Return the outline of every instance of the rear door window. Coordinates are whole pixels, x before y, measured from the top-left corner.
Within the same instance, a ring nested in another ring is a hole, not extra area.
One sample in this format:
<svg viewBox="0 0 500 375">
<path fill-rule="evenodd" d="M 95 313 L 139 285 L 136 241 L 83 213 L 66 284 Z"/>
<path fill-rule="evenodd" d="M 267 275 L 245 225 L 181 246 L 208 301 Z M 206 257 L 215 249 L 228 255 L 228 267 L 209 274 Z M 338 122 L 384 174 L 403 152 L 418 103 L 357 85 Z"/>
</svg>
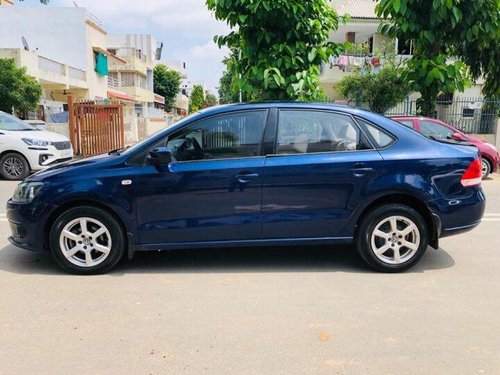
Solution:
<svg viewBox="0 0 500 375">
<path fill-rule="evenodd" d="M 373 148 L 350 116 L 332 112 L 307 110 L 281 110 L 279 116 L 277 138 L 277 154 L 302 154 L 309 153 L 350 151 L 369 149 Z"/>
</svg>

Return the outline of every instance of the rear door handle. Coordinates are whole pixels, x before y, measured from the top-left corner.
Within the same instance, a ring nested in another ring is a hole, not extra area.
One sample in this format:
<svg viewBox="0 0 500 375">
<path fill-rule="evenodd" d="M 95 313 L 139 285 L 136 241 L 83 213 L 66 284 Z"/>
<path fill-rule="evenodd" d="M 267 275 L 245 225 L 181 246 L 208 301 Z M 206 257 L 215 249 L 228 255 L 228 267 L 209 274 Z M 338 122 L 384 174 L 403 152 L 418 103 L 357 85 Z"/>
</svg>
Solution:
<svg viewBox="0 0 500 375">
<path fill-rule="evenodd" d="M 260 177 L 259 176 L 259 174 L 253 173 L 240 173 L 242 174 L 238 174 L 234 177 L 238 180 L 239 183 L 245 184 L 251 181 L 252 179 Z"/>
</svg>

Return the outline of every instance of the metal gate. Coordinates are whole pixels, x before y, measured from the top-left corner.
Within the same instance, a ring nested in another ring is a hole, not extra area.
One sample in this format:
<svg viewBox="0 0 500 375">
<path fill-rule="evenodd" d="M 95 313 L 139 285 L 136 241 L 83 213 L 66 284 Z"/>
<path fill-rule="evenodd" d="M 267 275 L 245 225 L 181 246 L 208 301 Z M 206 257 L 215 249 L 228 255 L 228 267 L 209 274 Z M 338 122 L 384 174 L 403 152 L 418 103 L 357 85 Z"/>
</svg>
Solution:
<svg viewBox="0 0 500 375">
<path fill-rule="evenodd" d="M 123 106 L 120 104 L 96 104 L 93 102 L 86 102 L 74 103 L 73 98 L 68 95 L 69 129 L 71 142 L 76 155 L 88 156 L 105 153 L 111 150 L 124 147 L 124 123 Z"/>
</svg>

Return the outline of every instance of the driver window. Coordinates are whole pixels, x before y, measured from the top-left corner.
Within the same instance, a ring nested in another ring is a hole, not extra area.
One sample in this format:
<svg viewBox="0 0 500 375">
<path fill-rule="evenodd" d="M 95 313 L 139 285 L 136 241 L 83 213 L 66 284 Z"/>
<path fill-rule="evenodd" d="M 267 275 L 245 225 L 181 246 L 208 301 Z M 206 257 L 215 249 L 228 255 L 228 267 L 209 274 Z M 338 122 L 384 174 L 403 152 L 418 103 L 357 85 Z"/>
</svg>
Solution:
<svg viewBox="0 0 500 375">
<path fill-rule="evenodd" d="M 244 111 L 246 112 L 232 113 L 218 116 L 203 120 L 182 129 L 170 136 L 167 143 L 167 147 L 172 151 L 172 157 L 177 161 L 236 158 L 258 156 L 266 117 L 267 111 Z"/>
</svg>

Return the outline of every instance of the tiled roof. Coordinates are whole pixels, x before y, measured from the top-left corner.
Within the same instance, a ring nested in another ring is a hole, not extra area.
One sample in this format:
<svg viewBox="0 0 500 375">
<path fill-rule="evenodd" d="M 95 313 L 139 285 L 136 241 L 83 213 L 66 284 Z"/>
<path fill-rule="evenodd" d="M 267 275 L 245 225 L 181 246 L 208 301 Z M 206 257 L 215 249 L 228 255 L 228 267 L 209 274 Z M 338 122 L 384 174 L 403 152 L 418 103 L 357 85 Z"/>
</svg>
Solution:
<svg viewBox="0 0 500 375">
<path fill-rule="evenodd" d="M 378 1 L 372 0 L 333 0 L 332 5 L 339 15 L 349 14 L 353 18 L 366 18 L 370 19 L 377 18 L 375 11 L 375 7 Z"/>
</svg>

